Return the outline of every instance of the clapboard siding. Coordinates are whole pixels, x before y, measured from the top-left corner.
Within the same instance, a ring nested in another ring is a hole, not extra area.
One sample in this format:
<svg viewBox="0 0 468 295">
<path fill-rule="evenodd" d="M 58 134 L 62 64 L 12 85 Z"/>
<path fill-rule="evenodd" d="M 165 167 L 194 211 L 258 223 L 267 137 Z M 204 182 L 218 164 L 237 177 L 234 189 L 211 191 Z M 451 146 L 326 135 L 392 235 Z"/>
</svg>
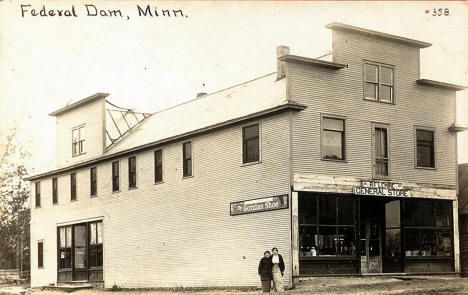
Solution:
<svg viewBox="0 0 468 295">
<path fill-rule="evenodd" d="M 426 86 L 419 85 L 415 82 L 419 77 L 419 48 L 380 40 L 355 33 L 333 30 L 333 52 L 334 62 L 348 64 L 347 68 L 336 70 L 295 63 L 289 63 L 290 91 L 290 99 L 306 105 L 307 109 L 293 115 L 293 165 L 295 173 L 307 173 L 352 176 L 367 179 L 372 177 L 371 122 L 390 124 L 390 179 L 396 181 L 403 181 L 456 186 L 456 157 L 455 153 L 456 135 L 448 131 L 448 126 L 454 122 L 455 92 Z M 363 100 L 363 60 L 367 60 L 394 65 L 394 78 L 395 104 L 387 104 Z M 321 161 L 321 133 L 320 118 L 321 114 L 346 116 L 347 162 Z M 415 136 L 414 126 L 422 126 L 435 128 L 436 170 L 415 169 Z"/>
<path fill-rule="evenodd" d="M 128 190 L 128 158 L 120 159 L 121 192 L 111 193 L 111 161 L 97 166 L 98 196 L 90 199 L 89 168 L 77 170 L 77 201 L 70 202 L 69 174 L 58 176 L 59 204 L 52 206 L 51 178 L 41 180 L 42 208 L 32 210 L 31 234 L 32 248 L 32 287 L 56 283 L 56 223 L 82 220 L 88 218 L 102 217 L 104 229 L 104 273 L 105 287 L 119 286 L 131 288 L 136 287 L 243 286 L 256 286 L 260 284 L 257 273 L 258 262 L 264 251 L 275 246 L 279 248 L 286 262 L 285 283 L 290 284 L 290 217 L 289 210 L 281 210 L 236 216 L 229 216 L 229 202 L 289 193 L 289 132 L 287 114 L 260 120 L 261 131 L 262 163 L 242 167 L 242 156 L 241 125 L 192 138 L 193 158 L 193 177 L 182 179 L 182 141 L 163 146 L 163 183 L 154 184 L 154 166 L 153 150 L 136 154 L 137 162 L 137 189 Z M 44 269 L 37 270 L 37 252 L 34 241 L 44 239 Z"/>
</svg>

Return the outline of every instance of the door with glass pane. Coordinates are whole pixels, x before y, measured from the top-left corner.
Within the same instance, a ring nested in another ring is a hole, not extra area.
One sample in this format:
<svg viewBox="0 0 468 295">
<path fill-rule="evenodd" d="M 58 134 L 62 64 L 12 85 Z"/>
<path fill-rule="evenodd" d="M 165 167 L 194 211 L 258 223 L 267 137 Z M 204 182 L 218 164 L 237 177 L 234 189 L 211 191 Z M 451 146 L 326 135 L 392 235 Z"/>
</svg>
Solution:
<svg viewBox="0 0 468 295">
<path fill-rule="evenodd" d="M 383 272 L 388 273 L 398 273 L 403 271 L 402 266 L 401 237 L 400 207 L 401 205 L 400 200 L 390 200 L 385 203 L 385 235 L 383 267 Z"/>
<path fill-rule="evenodd" d="M 382 236 L 381 229 L 381 224 L 380 220 L 368 220 L 361 223 L 361 273 L 378 273 L 382 272 L 382 268 L 381 237 Z"/>
<path fill-rule="evenodd" d="M 73 250 L 73 280 L 76 281 L 88 280 L 88 265 L 87 228 L 86 224 L 73 225 L 74 245 Z"/>
</svg>

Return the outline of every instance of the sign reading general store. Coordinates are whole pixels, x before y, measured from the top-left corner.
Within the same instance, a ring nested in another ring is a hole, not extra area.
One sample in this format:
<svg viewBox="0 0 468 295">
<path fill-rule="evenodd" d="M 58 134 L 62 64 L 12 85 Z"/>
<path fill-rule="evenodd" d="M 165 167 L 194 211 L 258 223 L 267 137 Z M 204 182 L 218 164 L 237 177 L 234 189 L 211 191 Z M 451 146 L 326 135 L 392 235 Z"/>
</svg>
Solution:
<svg viewBox="0 0 468 295">
<path fill-rule="evenodd" d="M 237 215 L 244 214 L 261 212 L 288 208 L 288 196 L 286 193 L 285 195 L 275 196 L 256 199 L 252 200 L 244 201 L 232 202 L 230 205 L 230 215 Z"/>
<path fill-rule="evenodd" d="M 354 194 L 359 195 L 379 196 L 396 197 L 411 197 L 411 190 L 403 188 L 402 184 L 398 183 L 385 182 L 371 181 L 362 181 L 360 187 L 354 187 L 353 190 Z"/>
</svg>

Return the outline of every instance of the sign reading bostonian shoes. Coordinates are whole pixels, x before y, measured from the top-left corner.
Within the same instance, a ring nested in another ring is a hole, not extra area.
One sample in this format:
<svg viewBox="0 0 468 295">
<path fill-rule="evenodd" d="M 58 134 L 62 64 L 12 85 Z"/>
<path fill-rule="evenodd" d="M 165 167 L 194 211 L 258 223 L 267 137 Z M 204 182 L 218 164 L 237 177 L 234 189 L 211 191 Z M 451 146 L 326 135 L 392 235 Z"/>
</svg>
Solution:
<svg viewBox="0 0 468 295">
<path fill-rule="evenodd" d="M 262 198 L 251 200 L 234 202 L 230 203 L 230 216 L 244 214 L 261 212 L 288 208 L 288 196 L 286 193 L 285 195 L 275 196 Z"/>
<path fill-rule="evenodd" d="M 385 182 L 371 181 L 362 181 L 360 187 L 354 187 L 353 190 L 354 194 L 359 195 L 379 196 L 396 197 L 411 197 L 411 190 L 403 188 L 402 184 L 398 183 Z"/>
</svg>

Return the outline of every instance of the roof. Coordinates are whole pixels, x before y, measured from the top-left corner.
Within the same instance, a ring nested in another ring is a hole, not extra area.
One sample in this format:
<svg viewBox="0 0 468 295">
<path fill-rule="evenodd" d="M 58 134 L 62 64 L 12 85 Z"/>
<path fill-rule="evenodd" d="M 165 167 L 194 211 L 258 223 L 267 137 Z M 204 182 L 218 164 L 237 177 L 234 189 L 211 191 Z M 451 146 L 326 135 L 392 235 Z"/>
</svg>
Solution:
<svg viewBox="0 0 468 295">
<path fill-rule="evenodd" d="M 447 83 L 433 80 L 425 79 L 420 79 L 416 81 L 418 84 L 436 87 L 452 90 L 459 91 L 463 90 L 467 88 L 467 86 L 463 86 L 454 84 Z"/>
<path fill-rule="evenodd" d="M 64 107 L 49 114 L 49 116 L 57 116 L 65 113 L 85 104 L 87 104 L 96 100 L 101 99 L 105 99 L 105 98 L 110 95 L 106 93 L 97 93 L 93 95 L 83 99 L 71 104 Z"/>
<path fill-rule="evenodd" d="M 295 62 L 313 65 L 321 67 L 326 67 L 334 69 L 340 69 L 346 67 L 346 65 L 317 59 L 293 55 L 287 54 L 289 55 L 284 55 L 279 58 L 282 61 L 291 62 Z"/>
<path fill-rule="evenodd" d="M 425 42 L 412 39 L 385 33 L 367 29 L 349 25 L 337 22 L 332 22 L 324 27 L 331 29 L 351 31 L 355 33 L 363 34 L 367 35 L 371 35 L 378 38 L 389 40 L 400 43 L 420 48 L 425 48 L 430 46 L 433 44 Z"/>
<path fill-rule="evenodd" d="M 94 164 L 98 162 L 104 161 L 178 140 L 255 118 L 280 112 L 286 110 L 301 110 L 307 107 L 286 99 L 286 79 L 277 80 L 276 72 L 261 77 L 181 104 L 153 114 L 146 118 L 123 135 L 118 141 L 111 145 L 103 155 L 73 165 L 31 176 L 26 180 L 34 180 Z"/>
</svg>

